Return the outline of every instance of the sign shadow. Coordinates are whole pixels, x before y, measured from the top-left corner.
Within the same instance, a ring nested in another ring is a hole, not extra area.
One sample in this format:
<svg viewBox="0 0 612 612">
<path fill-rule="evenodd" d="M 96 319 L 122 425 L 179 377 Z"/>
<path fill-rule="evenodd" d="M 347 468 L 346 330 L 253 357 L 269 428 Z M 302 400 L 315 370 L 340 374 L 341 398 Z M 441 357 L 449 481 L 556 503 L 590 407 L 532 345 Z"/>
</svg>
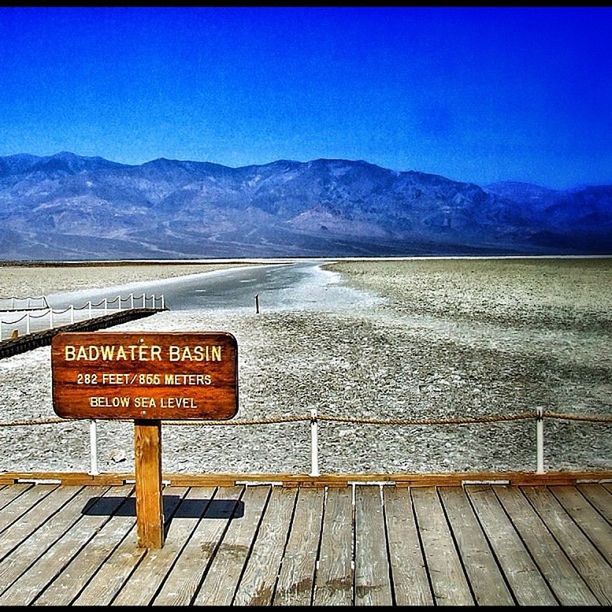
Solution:
<svg viewBox="0 0 612 612">
<path fill-rule="evenodd" d="M 179 496 L 173 495 L 163 495 L 164 516 L 166 527 L 174 518 L 219 519 L 242 518 L 244 514 L 244 501 L 229 499 L 183 499 Z M 81 514 L 92 516 L 107 516 L 136 517 L 136 501 L 134 497 L 121 497 L 105 496 L 91 498 L 82 509 Z"/>
</svg>

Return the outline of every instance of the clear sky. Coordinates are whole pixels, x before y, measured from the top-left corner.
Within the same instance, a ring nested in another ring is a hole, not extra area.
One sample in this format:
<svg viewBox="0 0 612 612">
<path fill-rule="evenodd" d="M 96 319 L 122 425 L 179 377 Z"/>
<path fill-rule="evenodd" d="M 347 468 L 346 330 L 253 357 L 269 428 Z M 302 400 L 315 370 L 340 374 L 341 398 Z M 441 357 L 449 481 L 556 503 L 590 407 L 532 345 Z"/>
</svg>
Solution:
<svg viewBox="0 0 612 612">
<path fill-rule="evenodd" d="M 361 159 L 395 170 L 418 170 L 483 184 L 499 180 L 521 180 L 559 188 L 588 183 L 612 183 L 612 8 L 450 8 L 440 7 L 332 8 L 300 7 L 66 8 L 0 7 L 0 155 L 23 153 L 46 155 L 66 151 L 136 164 L 160 157 L 215 162 L 232 166 L 265 163 L 278 159 L 311 160 L 319 157 Z"/>
</svg>

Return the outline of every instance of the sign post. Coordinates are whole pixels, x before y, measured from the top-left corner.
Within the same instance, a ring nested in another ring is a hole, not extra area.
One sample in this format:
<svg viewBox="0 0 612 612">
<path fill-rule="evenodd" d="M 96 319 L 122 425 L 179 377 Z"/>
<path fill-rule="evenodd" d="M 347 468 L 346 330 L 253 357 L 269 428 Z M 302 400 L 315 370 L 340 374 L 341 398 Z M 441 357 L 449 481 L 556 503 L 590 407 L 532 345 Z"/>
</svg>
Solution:
<svg viewBox="0 0 612 612">
<path fill-rule="evenodd" d="M 197 419 L 212 420 L 233 418 L 238 411 L 238 390 L 237 373 L 238 355 L 236 338 L 225 332 L 152 333 L 77 332 L 56 334 L 52 341 L 53 406 L 56 413 L 62 418 L 101 419 L 133 419 L 138 537 L 139 547 L 161 548 L 164 543 L 162 484 L 161 426 L 162 419 Z"/>
<path fill-rule="evenodd" d="M 134 427 L 135 469 L 136 491 L 136 509 L 139 546 L 147 548 L 162 548 L 164 543 L 164 526 L 162 488 L 161 433 L 161 420 L 134 420 Z"/>
</svg>

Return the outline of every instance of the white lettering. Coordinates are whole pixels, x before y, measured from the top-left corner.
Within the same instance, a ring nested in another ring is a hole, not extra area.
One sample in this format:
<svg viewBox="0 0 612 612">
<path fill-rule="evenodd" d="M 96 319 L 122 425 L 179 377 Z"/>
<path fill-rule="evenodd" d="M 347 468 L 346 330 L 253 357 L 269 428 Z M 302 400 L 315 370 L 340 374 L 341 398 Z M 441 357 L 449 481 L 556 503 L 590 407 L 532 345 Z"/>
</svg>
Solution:
<svg viewBox="0 0 612 612">
<path fill-rule="evenodd" d="M 129 345 L 126 347 L 121 345 L 117 346 L 113 345 L 89 345 L 76 347 L 72 345 L 66 345 L 64 348 L 64 354 L 66 361 L 96 361 L 100 360 L 105 361 L 162 361 L 162 347 L 157 345 Z"/>
<path fill-rule="evenodd" d="M 210 345 L 196 345 L 192 347 L 186 346 L 183 347 L 175 345 L 170 345 L 168 350 L 169 360 L 172 361 L 196 361 L 194 362 L 222 361 L 222 346 L 218 345 L 208 346 Z"/>
<path fill-rule="evenodd" d="M 118 396 L 112 397 L 97 396 L 93 396 L 89 398 L 89 403 L 90 407 L 103 408 L 119 408 L 117 407 L 125 408 L 129 407 L 130 403 L 130 397 L 122 397 Z"/>
</svg>

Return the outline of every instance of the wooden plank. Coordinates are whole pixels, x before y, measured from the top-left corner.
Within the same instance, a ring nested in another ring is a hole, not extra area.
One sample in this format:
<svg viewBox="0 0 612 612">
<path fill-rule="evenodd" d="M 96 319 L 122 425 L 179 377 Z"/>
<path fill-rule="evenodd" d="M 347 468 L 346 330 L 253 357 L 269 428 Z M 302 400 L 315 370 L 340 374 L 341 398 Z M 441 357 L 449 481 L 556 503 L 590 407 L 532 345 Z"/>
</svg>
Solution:
<svg viewBox="0 0 612 612">
<path fill-rule="evenodd" d="M 56 606 L 71 604 L 76 597 L 110 556 L 113 551 L 135 525 L 135 497 L 129 497 L 133 490 L 133 485 L 112 489 L 112 496 L 118 500 L 118 509 L 88 543 L 86 547 L 80 550 L 70 562 L 33 603 L 33 605 Z M 132 502 L 131 512 L 129 506 Z"/>
<path fill-rule="evenodd" d="M 481 525 L 496 555 L 505 577 L 519 605 L 528 606 L 556 605 L 558 602 L 546 582 L 500 503 L 494 492 L 490 486 L 469 486 L 465 488 L 469 498 L 474 507 Z"/>
<path fill-rule="evenodd" d="M 524 487 L 523 492 L 571 561 L 573 565 L 602 605 L 609 605 L 612 601 L 612 575 L 609 564 L 580 529 L 574 522 L 553 494 L 546 487 Z"/>
<path fill-rule="evenodd" d="M 419 531 L 423 545 L 424 552 L 436 605 L 474 605 L 474 601 L 457 551 L 453 542 L 451 533 L 435 488 L 416 488 L 411 491 Z"/>
<path fill-rule="evenodd" d="M 576 487 L 563 487 L 555 486 L 550 488 L 551 491 L 566 510 L 608 562 L 612 564 L 612 527 L 608 521 L 598 512 L 580 492 Z"/>
<path fill-rule="evenodd" d="M 364 473 L 323 474 L 319 476 L 310 476 L 303 474 L 271 473 L 252 473 L 246 474 L 226 473 L 204 474 L 181 474 L 165 473 L 164 477 L 181 486 L 196 486 L 231 485 L 249 481 L 281 483 L 285 486 L 314 487 L 337 487 L 350 486 L 354 482 L 388 482 L 399 487 L 434 486 L 460 486 L 468 482 L 481 481 L 508 481 L 512 484 L 519 485 L 575 484 L 579 480 L 600 480 L 612 477 L 612 472 L 551 472 L 541 474 L 530 472 L 483 472 L 427 473 Z"/>
<path fill-rule="evenodd" d="M 92 475 L 82 472 L 7 472 L 5 473 L 0 473 L 0 483 L 4 483 L 12 485 L 17 484 L 34 484 L 35 482 L 40 484 L 57 481 L 57 484 L 76 486 L 85 486 L 89 485 L 96 486 L 122 486 L 127 478 L 133 480 L 135 474 L 131 473 L 118 474 L 120 473 L 107 473 Z"/>
<path fill-rule="evenodd" d="M 0 539 L 0 559 L 2 559 L 45 523 L 44 522 L 80 491 L 81 487 L 57 487 L 46 485 L 37 485 L 34 489 L 39 486 L 43 488 L 39 493 L 39 501 L 44 498 L 44 503 L 38 503 L 32 507 L 8 528 L 3 533 Z M 20 499 L 29 494 L 28 490 Z"/>
<path fill-rule="evenodd" d="M 244 516 L 240 518 L 233 518 L 230 523 L 220 544 L 217 549 L 200 589 L 193 601 L 193 605 L 231 605 L 235 593 L 246 562 L 270 493 L 270 487 L 264 486 L 248 487 L 242 498 L 244 506 Z"/>
<path fill-rule="evenodd" d="M 166 577 L 214 496 L 215 488 L 194 487 L 190 489 L 179 505 L 169 526 L 165 546 L 161 549 L 150 551 L 136 569 L 112 603 L 114 605 L 149 605 L 156 593 L 159 587 Z M 166 489 L 166 495 L 172 494 L 172 489 Z"/>
<path fill-rule="evenodd" d="M 599 481 L 612 478 L 612 471 L 603 472 L 547 472 L 543 475 L 532 472 L 474 472 L 427 474 L 394 473 L 323 474 L 315 477 L 303 474 L 263 473 L 218 473 L 192 474 L 164 472 L 164 480 L 169 481 L 175 486 L 239 486 L 245 482 L 276 482 L 288 487 L 339 487 L 350 486 L 354 482 L 386 482 L 400 487 L 435 486 L 460 486 L 482 482 L 498 481 L 502 484 L 508 482 L 514 485 L 575 485 L 586 480 Z M 14 484 L 17 480 L 28 479 L 59 479 L 62 484 L 79 485 L 121 485 L 134 478 L 134 473 L 106 473 L 93 476 L 83 472 L 8 472 L 0 474 L 0 484 Z M 170 423 L 163 422 L 164 426 L 171 426 Z"/>
<path fill-rule="evenodd" d="M 86 545 L 122 502 L 118 497 L 109 496 L 110 489 L 87 487 L 39 530 L 36 534 L 34 545 L 38 545 L 42 552 L 46 547 L 46 543 L 40 542 L 43 529 L 55 521 L 53 529 L 56 533 L 67 527 L 65 534 L 44 552 L 37 561 L 18 577 L 0 598 L 0 604 L 21 605 L 29 605 L 45 588 L 70 562 L 74 555 Z M 17 551 L 21 567 L 25 567 L 23 545 Z M 74 508 L 77 512 L 76 521 L 72 524 L 68 524 L 69 514 Z M 88 514 L 81 514 L 90 501 L 94 501 L 87 510 Z M 96 493 L 107 496 L 97 497 Z M 130 489 L 124 486 L 124 491 Z"/>
<path fill-rule="evenodd" d="M 162 548 L 164 544 L 164 516 L 162 496 L 162 472 L 161 421 L 135 420 L 134 426 L 135 470 L 136 489 L 137 539 L 139 547 L 154 549 Z"/>
<path fill-rule="evenodd" d="M 311 606 L 317 555 L 321 533 L 324 501 L 324 491 L 320 489 L 299 489 L 294 516 L 272 605 Z"/>
<path fill-rule="evenodd" d="M 17 498 L 24 492 L 33 486 L 32 484 L 17 484 L 4 486 L 0 491 L 0 510 L 1 510 L 10 503 Z"/>
<path fill-rule="evenodd" d="M 194 475 L 188 474 L 169 474 L 164 471 L 164 479 L 170 480 L 174 486 L 209 486 L 227 489 L 235 487 L 242 487 L 245 480 L 250 480 L 250 474 L 245 479 L 236 474 L 231 475 L 214 473 Z M 267 483 L 270 479 L 264 479 Z"/>
<path fill-rule="evenodd" d="M 137 546 L 137 527 L 134 526 L 96 573 L 73 603 L 73 605 L 109 605 L 148 550 Z M 171 517 L 183 496 L 187 492 L 187 488 L 173 488 L 172 495 L 165 496 L 164 505 L 166 516 Z"/>
<path fill-rule="evenodd" d="M 595 605 L 599 602 L 592 593 L 537 514 L 519 489 L 515 487 L 495 487 L 495 492 L 522 538 L 535 561 L 551 588 L 562 605 Z"/>
<path fill-rule="evenodd" d="M 385 520 L 382 499 L 381 487 L 373 485 L 362 485 L 355 488 L 355 605 L 393 605 L 393 600 L 391 590 L 389 562 L 387 555 Z"/>
<path fill-rule="evenodd" d="M 352 566 L 353 532 L 353 515 L 352 490 L 348 488 L 341 489 L 331 489 L 327 491 L 322 531 L 319 564 L 315 579 L 315 587 L 313 597 L 313 605 L 353 605 L 353 570 Z"/>
<path fill-rule="evenodd" d="M 439 491 L 455 540 L 477 604 L 486 606 L 503 605 L 514 605 L 514 600 L 505 582 L 498 565 L 475 514 L 463 489 L 458 487 L 440 487 Z"/>
<path fill-rule="evenodd" d="M 396 605 L 400 606 L 433 605 L 433 597 L 427 573 L 411 501 L 410 490 L 387 487 L 383 487 L 389 553 L 395 600 Z"/>
<path fill-rule="evenodd" d="M 608 522 L 612 523 L 612 494 L 600 484 L 580 484 L 577 488 L 589 501 Z"/>
<path fill-rule="evenodd" d="M 43 485 L 35 486 L 29 485 L 29 488 L 15 499 L 13 503 L 7 504 L 0 514 L 0 533 L 3 532 L 18 519 L 29 511 L 44 498 L 57 488 L 56 485 Z M 6 549 L 0 544 L 0 558 L 6 553 Z M 0 534 L 0 538 L 5 539 Z"/>
<path fill-rule="evenodd" d="M 218 488 L 212 502 L 208 505 L 202 518 L 168 575 L 152 605 L 190 605 L 221 539 L 223 534 L 232 518 L 242 507 L 239 500 L 244 491 L 244 487 Z"/>
<path fill-rule="evenodd" d="M 256 606 L 271 605 L 276 582 L 279 572 L 295 505 L 297 491 L 293 489 L 284 489 L 276 486 L 272 491 L 265 513 L 262 519 L 243 574 L 240 580 L 232 605 L 239 606 Z"/>
<path fill-rule="evenodd" d="M 14 594 L 16 590 L 10 588 L 20 576 L 56 542 L 80 518 L 82 510 L 90 499 L 105 492 L 105 488 L 82 488 L 66 503 L 54 514 L 49 516 L 36 525 L 37 529 L 15 549 L 0 562 L 0 594 L 0 606 L 12 603 L 10 597 L 6 598 L 4 594 L 7 590 Z"/>
</svg>

